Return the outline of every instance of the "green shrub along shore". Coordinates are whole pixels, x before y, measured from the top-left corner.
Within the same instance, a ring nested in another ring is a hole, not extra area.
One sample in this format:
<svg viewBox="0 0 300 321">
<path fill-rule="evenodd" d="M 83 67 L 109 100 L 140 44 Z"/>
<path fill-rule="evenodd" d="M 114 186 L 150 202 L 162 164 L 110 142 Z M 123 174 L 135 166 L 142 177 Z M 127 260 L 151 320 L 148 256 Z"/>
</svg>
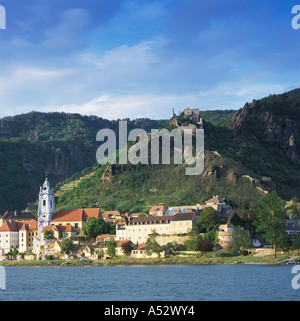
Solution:
<svg viewBox="0 0 300 321">
<path fill-rule="evenodd" d="M 29 261 L 23 260 L 19 261 L 15 260 L 9 260 L 0 263 L 1 266 L 85 266 L 83 265 L 92 266 L 102 266 L 125 265 L 187 265 L 224 264 L 277 264 L 300 263 L 300 256 L 295 256 L 292 252 L 278 253 L 276 258 L 272 255 L 261 257 L 256 257 L 252 255 L 244 256 L 237 256 L 228 252 L 224 252 L 222 253 L 218 253 L 198 254 L 193 257 L 176 257 L 158 258 L 143 258 L 139 259 L 135 258 L 117 257 L 105 260 L 97 259 L 99 260 L 88 260 L 90 259 L 81 260 L 78 258 L 65 260 L 61 259 L 47 260 L 33 260 Z"/>
</svg>

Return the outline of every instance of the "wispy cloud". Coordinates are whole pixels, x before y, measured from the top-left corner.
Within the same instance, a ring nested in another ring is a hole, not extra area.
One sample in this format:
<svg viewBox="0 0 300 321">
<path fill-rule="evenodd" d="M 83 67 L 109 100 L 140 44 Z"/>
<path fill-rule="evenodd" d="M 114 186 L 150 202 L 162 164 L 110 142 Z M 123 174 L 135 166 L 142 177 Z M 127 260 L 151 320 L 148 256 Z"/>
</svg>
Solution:
<svg viewBox="0 0 300 321">
<path fill-rule="evenodd" d="M 227 1 L 219 0 L 204 1 L 192 0 L 143 0 L 96 0 L 46 0 L 38 2 L 34 0 L 1 0 L 9 13 L 6 30 L 0 33 L 0 116 L 33 110 L 64 110 L 70 112 L 92 113 L 111 118 L 126 117 L 141 117 L 164 118 L 169 117 L 171 108 L 182 109 L 187 106 L 208 109 L 242 107 L 246 101 L 295 88 L 298 84 L 300 63 L 298 56 L 300 48 L 299 33 L 291 28 L 291 4 L 287 1 L 275 0 L 271 2 L 267 0 L 254 1 L 238 0 Z"/>
</svg>

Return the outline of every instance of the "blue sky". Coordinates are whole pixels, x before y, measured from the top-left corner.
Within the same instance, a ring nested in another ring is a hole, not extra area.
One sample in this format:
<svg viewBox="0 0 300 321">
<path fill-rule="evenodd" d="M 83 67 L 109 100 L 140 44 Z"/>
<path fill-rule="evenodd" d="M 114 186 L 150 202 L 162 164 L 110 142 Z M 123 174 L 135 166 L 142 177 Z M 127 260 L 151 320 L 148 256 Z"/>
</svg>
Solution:
<svg viewBox="0 0 300 321">
<path fill-rule="evenodd" d="M 186 107 L 207 109 L 239 109 L 245 102 L 300 87 L 300 30 L 295 30 L 291 27 L 293 1 L 285 0 L 208 0 L 42 0 L 0 0 L 0 4 L 6 8 L 7 29 L 0 31 L 0 117 L 29 112 L 33 110 L 74 112 L 89 115 L 95 115 L 110 119 L 148 117 L 155 119 L 171 117 L 172 107 L 178 112 Z"/>
</svg>

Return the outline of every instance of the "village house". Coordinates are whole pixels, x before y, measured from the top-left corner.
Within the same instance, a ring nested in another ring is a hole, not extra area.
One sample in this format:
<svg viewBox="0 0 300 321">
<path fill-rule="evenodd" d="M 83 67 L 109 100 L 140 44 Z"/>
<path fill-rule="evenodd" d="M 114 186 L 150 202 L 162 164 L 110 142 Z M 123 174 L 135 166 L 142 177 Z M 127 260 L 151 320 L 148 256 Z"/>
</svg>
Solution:
<svg viewBox="0 0 300 321">
<path fill-rule="evenodd" d="M 131 218 L 138 217 L 142 214 L 138 213 L 130 213 L 126 212 L 123 217 Z"/>
<path fill-rule="evenodd" d="M 51 225 L 70 225 L 74 227 L 79 234 L 81 232 L 89 217 L 91 217 L 102 218 L 100 209 L 98 208 L 86 208 L 84 209 L 64 209 L 57 212 L 52 216 Z"/>
<path fill-rule="evenodd" d="M 116 236 L 117 235 L 105 234 L 100 234 L 102 235 L 98 235 L 96 238 L 96 243 L 99 243 L 106 244 L 106 242 L 107 242 L 112 238 L 114 238 L 115 240 Z"/>
<path fill-rule="evenodd" d="M 294 240 L 296 236 L 300 234 L 300 228 L 298 222 L 294 221 L 296 220 L 286 219 L 285 222 L 285 230 L 289 237 L 292 241 Z"/>
<path fill-rule="evenodd" d="M 166 210 L 164 206 L 153 206 L 149 211 L 149 215 L 152 216 L 164 216 L 166 214 Z"/>
<path fill-rule="evenodd" d="M 30 212 L 25 212 L 11 211 L 7 211 L 1 216 L 0 221 L 0 227 L 4 222 L 5 221 L 35 221 L 38 219 Z"/>
<path fill-rule="evenodd" d="M 252 238 L 251 245 L 255 248 L 272 248 L 272 245 L 266 241 L 264 237 L 263 236 L 259 234 L 255 234 L 255 236 L 254 234 Z"/>
<path fill-rule="evenodd" d="M 211 207 L 215 209 L 218 212 L 220 220 L 222 224 L 226 224 L 233 213 L 233 212 L 229 204 L 228 205 L 225 198 L 222 198 L 217 195 L 215 196 L 205 202 L 205 206 L 203 207 Z"/>
<path fill-rule="evenodd" d="M 55 239 L 60 240 L 65 239 L 63 238 L 68 238 L 75 239 L 78 234 L 77 230 L 71 225 L 49 225 L 51 226 L 46 226 L 42 232 L 42 241 L 46 240 L 44 235 L 46 231 L 53 231 L 54 237 Z"/>
<path fill-rule="evenodd" d="M 119 211 L 104 211 L 102 214 L 102 219 L 106 222 L 110 223 L 114 223 L 117 221 L 115 220 L 121 219 L 122 216 L 121 215 Z"/>
<path fill-rule="evenodd" d="M 38 233 L 38 225 L 37 221 L 33 220 L 32 221 L 28 221 L 18 222 L 22 224 L 19 230 L 19 252 L 32 252 L 33 250 L 33 242 Z"/>
<path fill-rule="evenodd" d="M 170 235 L 183 234 L 187 233 L 192 230 L 193 225 L 196 224 L 196 221 L 198 217 L 193 212 L 189 212 L 187 213 L 182 213 L 174 215 L 170 223 Z"/>
<path fill-rule="evenodd" d="M 130 219 L 126 218 L 126 217 L 116 223 L 116 240 L 129 240 L 135 244 L 140 244 L 146 242 L 148 235 L 152 233 L 155 230 L 157 234 L 164 235 L 172 235 L 177 234 L 188 233 L 192 228 L 193 224 L 195 224 L 197 216 L 193 212 L 189 213 L 184 213 L 176 214 L 173 216 L 157 216 L 139 217 Z"/>
<path fill-rule="evenodd" d="M 49 257 L 58 258 L 60 258 L 61 254 L 61 241 L 56 240 L 52 242 L 48 242 L 43 245 L 39 254 L 39 258 L 46 259 Z"/>
<path fill-rule="evenodd" d="M 221 212 L 223 207 L 227 205 L 226 203 L 226 199 L 222 198 L 221 198 L 217 195 L 215 196 L 214 196 L 210 199 L 205 202 L 206 206 L 208 206 L 212 207 L 217 211 L 220 213 Z"/>
<path fill-rule="evenodd" d="M 151 255 L 147 255 L 146 248 L 147 244 L 143 243 L 138 245 L 131 251 L 131 258 L 157 258 L 158 256 L 158 254 L 156 253 L 152 253 Z M 165 251 L 161 251 L 163 252 L 160 252 L 160 257 L 165 257 Z"/>
<path fill-rule="evenodd" d="M 18 249 L 19 252 L 31 252 L 33 248 L 33 240 L 37 234 L 38 228 L 37 221 L 31 220 L 33 221 L 17 221 L 5 220 L 0 229 L 0 256 L 2 256 L 9 252 L 12 249 Z"/>
</svg>

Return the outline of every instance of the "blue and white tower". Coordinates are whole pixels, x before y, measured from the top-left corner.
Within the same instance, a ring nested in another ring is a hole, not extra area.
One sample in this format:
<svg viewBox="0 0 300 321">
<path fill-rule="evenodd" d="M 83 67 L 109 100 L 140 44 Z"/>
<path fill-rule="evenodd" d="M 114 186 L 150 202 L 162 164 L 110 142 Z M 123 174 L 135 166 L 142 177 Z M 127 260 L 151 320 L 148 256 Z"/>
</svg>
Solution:
<svg viewBox="0 0 300 321">
<path fill-rule="evenodd" d="M 38 239 L 41 240 L 41 233 L 46 226 L 49 226 L 52 219 L 52 215 L 55 213 L 54 194 L 54 193 L 47 178 L 47 176 L 44 183 L 40 188 L 39 196 L 38 215 Z"/>
</svg>

